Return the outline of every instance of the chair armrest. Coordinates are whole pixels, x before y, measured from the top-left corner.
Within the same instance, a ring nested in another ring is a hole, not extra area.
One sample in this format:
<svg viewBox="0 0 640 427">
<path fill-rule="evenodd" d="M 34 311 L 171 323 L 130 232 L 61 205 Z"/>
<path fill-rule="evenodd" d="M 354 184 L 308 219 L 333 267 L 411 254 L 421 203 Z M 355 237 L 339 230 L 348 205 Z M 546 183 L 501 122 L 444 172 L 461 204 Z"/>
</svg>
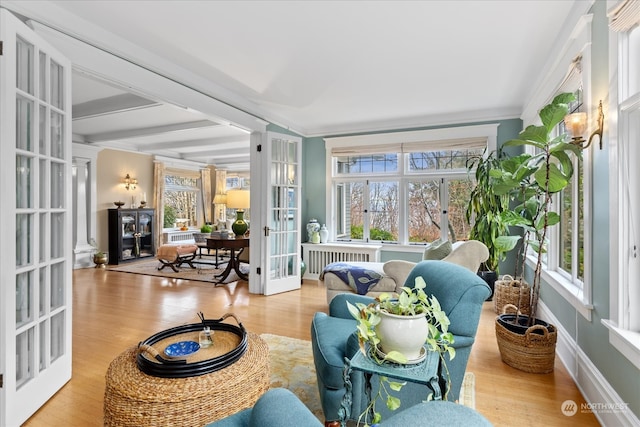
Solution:
<svg viewBox="0 0 640 427">
<path fill-rule="evenodd" d="M 465 242 L 464 242 L 457 247 L 446 257 L 442 259 L 442 260 L 463 266 L 475 273 L 477 272 L 481 264 L 487 260 L 489 256 L 488 248 L 481 242 L 474 240 L 470 240 Z"/>
<path fill-rule="evenodd" d="M 416 263 L 402 260 L 391 260 L 384 263 L 383 268 L 384 273 L 395 281 L 396 285 L 396 292 L 399 292 L 401 287 L 404 286 L 406 279 L 413 268 L 415 267 Z"/>
<path fill-rule="evenodd" d="M 315 426 L 322 427 L 323 425 L 295 394 L 288 390 L 283 388 L 276 388 L 268 391 L 258 399 L 251 412 L 249 427 L 274 427 L 286 425 L 290 421 L 295 420 L 295 424 L 310 427 Z"/>
</svg>

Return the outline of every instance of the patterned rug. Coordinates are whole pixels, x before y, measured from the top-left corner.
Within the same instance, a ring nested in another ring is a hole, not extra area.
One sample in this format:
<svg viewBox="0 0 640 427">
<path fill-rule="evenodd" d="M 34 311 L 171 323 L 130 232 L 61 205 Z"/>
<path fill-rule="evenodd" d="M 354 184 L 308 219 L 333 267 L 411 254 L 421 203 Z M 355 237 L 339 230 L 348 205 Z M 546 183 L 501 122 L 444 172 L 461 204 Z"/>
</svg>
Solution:
<svg viewBox="0 0 640 427">
<path fill-rule="evenodd" d="M 216 274 L 221 274 L 227 263 L 221 263 L 217 269 L 211 262 L 213 257 L 202 258 L 208 263 L 194 263 L 195 269 L 193 269 L 186 264 L 178 268 L 179 272 L 175 272 L 168 266 L 158 271 L 158 267 L 162 265 L 157 259 L 120 264 L 119 265 L 107 266 L 108 270 L 123 272 L 164 277 L 176 280 L 192 280 L 215 283 L 218 283 L 218 279 L 214 278 Z M 230 283 L 240 280 L 233 270 L 224 283 Z M 245 264 L 241 264 L 240 268 L 242 272 L 248 273 L 249 266 Z"/>
<path fill-rule="evenodd" d="M 287 337 L 269 334 L 260 335 L 268 344 L 270 353 L 271 383 L 271 388 L 282 387 L 291 390 L 320 420 L 324 421 L 316 379 L 316 375 L 311 346 L 311 342 Z M 460 403 L 475 410 L 475 377 L 473 373 L 467 372 L 465 376 L 460 394 Z"/>
</svg>

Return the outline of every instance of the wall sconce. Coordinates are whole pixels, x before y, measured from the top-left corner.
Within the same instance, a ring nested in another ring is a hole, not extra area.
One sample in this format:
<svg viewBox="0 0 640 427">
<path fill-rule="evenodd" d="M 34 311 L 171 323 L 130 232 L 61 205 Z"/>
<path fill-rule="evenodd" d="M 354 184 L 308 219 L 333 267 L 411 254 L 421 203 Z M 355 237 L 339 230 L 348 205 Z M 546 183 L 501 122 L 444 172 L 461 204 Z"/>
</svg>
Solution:
<svg viewBox="0 0 640 427">
<path fill-rule="evenodd" d="M 598 110 L 598 127 L 590 136 L 585 146 L 584 144 L 585 140 L 582 136 L 587 127 L 587 114 L 584 112 L 580 112 L 567 115 L 564 119 L 564 122 L 567 129 L 572 136 L 571 143 L 583 149 L 589 148 L 594 136 L 599 135 L 599 148 L 602 149 L 602 140 L 604 120 L 602 102 L 600 99 Z"/>
<path fill-rule="evenodd" d="M 135 190 L 137 185 L 137 179 L 133 178 L 132 179 L 128 173 L 127 174 L 124 179 L 125 186 L 126 190 Z"/>
</svg>

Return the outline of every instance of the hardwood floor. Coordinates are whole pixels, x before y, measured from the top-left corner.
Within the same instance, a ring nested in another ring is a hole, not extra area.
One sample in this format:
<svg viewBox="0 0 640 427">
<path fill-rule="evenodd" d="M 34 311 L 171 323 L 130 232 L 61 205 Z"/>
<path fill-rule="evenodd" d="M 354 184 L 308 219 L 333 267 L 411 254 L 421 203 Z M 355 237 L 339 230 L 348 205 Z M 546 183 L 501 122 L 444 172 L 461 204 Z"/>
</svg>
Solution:
<svg viewBox="0 0 640 427">
<path fill-rule="evenodd" d="M 73 300 L 73 377 L 54 397 L 24 424 L 30 427 L 53 426 L 99 426 L 103 425 L 102 410 L 106 371 L 110 362 L 125 349 L 161 330 L 178 325 L 198 322 L 197 312 L 201 311 L 209 318 L 216 318 L 227 312 L 236 314 L 248 330 L 259 334 L 269 333 L 310 340 L 310 321 L 316 311 L 326 311 L 327 307 L 324 289 L 313 282 L 305 282 L 301 290 L 267 297 L 249 294 L 246 282 L 214 288 L 211 283 L 177 280 L 90 268 L 74 271 Z M 543 375 L 527 374 L 508 367 L 500 359 L 493 328 L 494 315 L 491 303 L 485 303 L 477 339 L 467 369 L 476 375 L 476 408 L 496 426 L 593 426 L 600 425 L 592 414 L 579 411 L 573 418 L 562 415 L 561 403 L 571 399 L 579 405 L 585 401 L 562 365 L 557 361 L 554 373 Z"/>
</svg>

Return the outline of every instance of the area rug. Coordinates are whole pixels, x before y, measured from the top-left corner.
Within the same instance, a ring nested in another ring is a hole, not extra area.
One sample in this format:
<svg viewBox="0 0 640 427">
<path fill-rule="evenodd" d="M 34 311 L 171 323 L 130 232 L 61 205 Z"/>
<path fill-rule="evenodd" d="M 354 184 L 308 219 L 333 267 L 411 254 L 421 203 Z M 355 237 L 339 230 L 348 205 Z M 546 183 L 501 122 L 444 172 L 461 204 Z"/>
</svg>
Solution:
<svg viewBox="0 0 640 427">
<path fill-rule="evenodd" d="M 282 387 L 290 390 L 299 397 L 302 402 L 322 421 L 324 421 L 317 384 L 315 367 L 313 361 L 311 342 L 272 334 L 262 334 L 261 337 L 268 343 L 270 354 L 271 382 L 271 388 Z M 469 372 L 465 374 L 460 395 L 460 403 L 475 410 L 475 375 Z"/>
<path fill-rule="evenodd" d="M 192 280 L 215 283 L 220 281 L 214 277 L 217 274 L 221 274 L 227 263 L 221 264 L 218 269 L 212 263 L 198 263 L 194 263 L 195 269 L 193 269 L 186 264 L 178 268 L 180 272 L 174 272 L 169 266 L 161 270 L 157 268 L 162 265 L 158 260 L 154 259 L 116 265 L 112 266 L 108 266 L 108 270 L 130 273 L 164 277 L 172 279 Z M 232 271 L 224 283 L 230 283 L 239 280 L 238 276 Z M 249 266 L 245 264 L 240 266 L 242 272 L 248 272 Z"/>
</svg>

